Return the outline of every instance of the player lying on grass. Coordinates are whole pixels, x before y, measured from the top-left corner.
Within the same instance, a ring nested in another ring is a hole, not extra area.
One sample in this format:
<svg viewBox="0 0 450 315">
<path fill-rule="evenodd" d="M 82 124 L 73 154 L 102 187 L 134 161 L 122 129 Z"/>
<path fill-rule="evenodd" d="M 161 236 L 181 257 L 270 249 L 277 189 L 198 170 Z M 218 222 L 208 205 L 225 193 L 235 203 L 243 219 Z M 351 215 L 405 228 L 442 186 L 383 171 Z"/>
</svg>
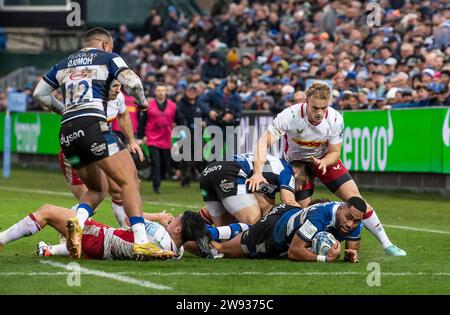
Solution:
<svg viewBox="0 0 450 315">
<path fill-rule="evenodd" d="M 157 223 L 146 220 L 145 225 L 146 234 L 150 242 L 146 244 L 134 244 L 134 238 L 133 231 L 120 228 L 113 228 L 90 219 L 86 221 L 82 237 L 82 253 L 86 258 L 95 259 L 156 259 L 181 258 L 184 250 L 182 245 L 188 241 L 193 241 L 205 235 L 205 225 L 199 214 L 186 210 L 182 215 L 170 218 L 166 213 L 154 214 L 146 214 L 147 219 L 156 220 L 160 219 L 168 224 L 166 228 Z M 5 231 L 0 233 L 0 248 L 8 243 L 24 237 L 33 235 L 39 232 L 48 224 L 68 239 L 68 244 L 61 244 L 41 249 L 44 253 L 46 251 L 51 255 L 69 255 L 68 247 L 71 238 L 66 235 L 66 220 L 74 215 L 74 211 L 69 209 L 52 205 L 44 205 L 36 211 L 18 222 Z M 67 233 L 72 233 L 69 229 Z"/>
<path fill-rule="evenodd" d="M 245 182 L 253 173 L 253 154 L 241 154 L 233 156 L 231 161 L 220 161 L 209 163 L 201 174 L 200 185 L 201 193 L 207 206 L 201 212 L 206 221 L 217 226 L 227 225 L 235 221 L 248 224 L 252 224 L 258 221 L 275 203 L 275 194 L 279 191 L 281 202 L 298 206 L 295 200 L 295 191 L 300 189 L 306 183 L 304 179 L 305 172 L 302 164 L 290 163 L 273 156 L 269 155 L 263 168 L 263 173 L 266 183 L 255 193 L 250 192 Z"/>
<path fill-rule="evenodd" d="M 345 241 L 345 260 L 353 263 L 358 262 L 358 257 L 360 245 L 360 236 L 362 228 L 362 219 L 367 209 L 367 205 L 363 199 L 355 196 L 350 198 L 345 202 L 334 202 L 318 203 L 305 208 L 301 208 L 284 204 L 274 206 L 264 218 L 244 232 L 229 241 L 221 243 L 212 241 L 212 246 L 226 257 L 235 258 L 245 257 L 250 258 L 279 258 L 287 255 L 289 259 L 296 261 L 310 261 L 333 262 L 340 256 L 340 241 Z M 309 250 L 315 234 L 322 231 L 326 231 L 334 235 L 337 241 L 328 252 L 326 256 L 318 255 Z"/>
</svg>

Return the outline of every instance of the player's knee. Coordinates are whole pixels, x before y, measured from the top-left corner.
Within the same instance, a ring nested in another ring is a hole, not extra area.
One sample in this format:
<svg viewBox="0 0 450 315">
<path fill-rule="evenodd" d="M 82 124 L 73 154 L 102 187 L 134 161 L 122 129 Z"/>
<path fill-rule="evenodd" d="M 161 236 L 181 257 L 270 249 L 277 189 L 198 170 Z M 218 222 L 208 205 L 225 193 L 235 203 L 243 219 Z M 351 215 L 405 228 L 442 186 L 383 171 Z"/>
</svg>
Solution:
<svg viewBox="0 0 450 315">
<path fill-rule="evenodd" d="M 38 215 L 44 217 L 48 217 L 49 213 L 51 213 L 52 206 L 49 204 L 45 204 L 41 206 L 35 213 L 36 213 L 40 214 Z"/>
</svg>

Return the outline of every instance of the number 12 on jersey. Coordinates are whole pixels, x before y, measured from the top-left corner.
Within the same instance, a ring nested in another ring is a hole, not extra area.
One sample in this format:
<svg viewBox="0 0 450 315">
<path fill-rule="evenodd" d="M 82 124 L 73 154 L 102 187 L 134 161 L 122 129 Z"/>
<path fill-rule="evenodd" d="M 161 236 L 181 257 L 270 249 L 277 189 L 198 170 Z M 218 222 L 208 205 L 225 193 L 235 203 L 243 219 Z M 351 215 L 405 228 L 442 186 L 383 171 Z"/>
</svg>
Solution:
<svg viewBox="0 0 450 315">
<path fill-rule="evenodd" d="M 92 85 L 90 81 L 86 80 L 79 81 L 72 81 L 68 84 L 66 84 L 66 93 L 65 98 L 66 106 L 72 106 L 70 105 L 80 104 L 84 102 L 88 102 L 92 100 Z"/>
</svg>

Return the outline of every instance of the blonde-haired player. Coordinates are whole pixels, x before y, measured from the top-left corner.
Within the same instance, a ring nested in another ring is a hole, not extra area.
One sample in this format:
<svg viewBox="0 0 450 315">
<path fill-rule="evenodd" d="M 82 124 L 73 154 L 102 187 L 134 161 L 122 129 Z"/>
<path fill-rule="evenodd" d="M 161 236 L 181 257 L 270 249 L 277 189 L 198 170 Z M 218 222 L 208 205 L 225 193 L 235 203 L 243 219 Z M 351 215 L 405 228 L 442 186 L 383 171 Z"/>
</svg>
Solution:
<svg viewBox="0 0 450 315">
<path fill-rule="evenodd" d="M 256 191 L 260 183 L 266 181 L 262 175 L 262 168 L 267 158 L 267 148 L 284 136 L 285 140 L 284 158 L 289 161 L 303 161 L 310 170 L 312 175 L 312 180 L 296 193 L 296 200 L 302 207 L 306 207 L 311 200 L 314 189 L 314 177 L 318 177 L 325 186 L 338 197 L 344 201 L 353 196 L 361 196 L 355 183 L 348 171 L 340 160 L 340 153 L 342 144 L 344 124 L 342 115 L 329 106 L 331 93 L 330 87 L 324 82 L 316 81 L 306 90 L 306 102 L 294 105 L 279 113 L 263 136 L 259 140 L 255 151 L 254 172 L 252 177 L 247 180 L 250 191 Z M 406 252 L 395 245 L 390 241 L 373 207 L 367 204 L 367 210 L 362 221 L 366 227 L 381 243 L 387 254 L 393 256 L 405 256 Z"/>
</svg>

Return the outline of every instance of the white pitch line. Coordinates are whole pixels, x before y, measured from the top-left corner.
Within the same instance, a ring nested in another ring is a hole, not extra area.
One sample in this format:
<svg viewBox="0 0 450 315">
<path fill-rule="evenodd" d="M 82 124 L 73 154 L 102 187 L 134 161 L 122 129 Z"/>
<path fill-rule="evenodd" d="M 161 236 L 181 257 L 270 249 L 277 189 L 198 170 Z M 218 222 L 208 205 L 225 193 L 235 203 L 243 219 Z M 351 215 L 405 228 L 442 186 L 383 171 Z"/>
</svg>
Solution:
<svg viewBox="0 0 450 315">
<path fill-rule="evenodd" d="M 0 272 L 0 277 L 3 276 L 7 277 L 10 276 L 54 276 L 66 276 L 70 273 L 66 272 Z"/>
<path fill-rule="evenodd" d="M 448 231 L 444 231 L 428 229 L 418 228 L 405 226 L 393 225 L 383 224 L 383 226 L 391 228 L 395 228 L 399 229 L 415 231 L 429 233 L 443 234 L 450 235 L 450 232 Z"/>
<path fill-rule="evenodd" d="M 118 272 L 113 275 L 129 275 L 152 276 L 174 277 L 185 276 L 197 276 L 201 277 L 220 276 L 220 277 L 227 276 L 342 276 L 365 276 L 369 273 L 359 272 L 130 272 L 124 271 L 126 272 Z M 427 276 L 431 277 L 440 276 L 450 276 L 450 272 L 431 273 L 419 272 L 381 272 L 381 276 L 391 276 L 395 277 L 410 276 Z M 68 272 L 23 272 L 2 272 L 0 276 L 65 276 L 69 274 Z M 65 264 L 58 264 L 64 268 Z"/>
<path fill-rule="evenodd" d="M 118 281 L 134 285 L 142 286 L 142 287 L 160 290 L 172 290 L 172 288 L 167 286 L 157 284 L 144 280 L 140 280 L 113 273 L 109 273 L 102 271 L 80 267 L 80 273 L 87 274 Z M 49 265 L 53 267 L 62 268 L 66 269 L 68 265 L 60 263 L 46 260 L 40 260 L 40 263 Z"/>
<path fill-rule="evenodd" d="M 154 276 L 207 276 L 205 277 L 214 276 L 337 276 L 342 275 L 346 276 L 353 275 L 366 275 L 369 273 L 359 272 L 165 272 L 139 272 L 139 275 Z M 390 276 L 450 276 L 450 272 L 448 273 L 430 273 L 418 272 L 414 273 L 410 272 L 381 272 L 381 275 Z M 117 274 L 137 274 L 134 272 L 120 272 Z"/>
<path fill-rule="evenodd" d="M 3 190 L 17 192 L 25 192 L 41 194 L 47 194 L 61 196 L 65 196 L 69 197 L 74 196 L 70 193 L 66 192 L 57 192 L 46 190 L 30 189 L 26 189 L 11 187 L 0 186 L 0 190 Z M 430 229 L 418 228 L 406 226 L 383 224 L 386 227 L 407 230 L 422 232 L 439 234 L 450 235 L 450 231 L 443 231 Z M 144 201 L 144 203 L 155 205 L 162 205 L 183 208 L 197 209 L 201 206 L 197 205 L 190 205 L 174 203 L 170 203 L 151 201 Z"/>
</svg>

